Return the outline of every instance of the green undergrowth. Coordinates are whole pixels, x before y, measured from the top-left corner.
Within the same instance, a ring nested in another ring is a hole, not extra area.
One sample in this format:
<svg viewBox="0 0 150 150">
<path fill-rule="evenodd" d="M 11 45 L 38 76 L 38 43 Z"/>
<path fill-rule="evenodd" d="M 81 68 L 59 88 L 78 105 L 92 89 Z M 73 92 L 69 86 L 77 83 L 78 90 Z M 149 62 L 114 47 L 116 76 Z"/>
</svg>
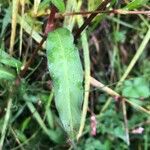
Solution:
<svg viewBox="0 0 150 150">
<path fill-rule="evenodd" d="M 57 150 L 61 149 L 98 150 L 142 149 L 146 150 L 150 149 L 150 85 L 150 41 L 150 20 L 148 15 L 136 14 L 118 14 L 108 13 L 98 14 L 81 34 L 81 36 L 73 45 L 73 38 L 78 29 L 87 17 L 84 14 L 65 16 L 65 13 L 73 12 L 94 11 L 102 1 L 96 0 L 79 1 L 73 0 L 48 0 L 34 1 L 29 0 L 23 1 L 16 0 L 12 1 L 6 0 L 0 0 L 0 136 L 0 149 L 9 150 L 52 149 Z M 46 47 L 46 43 L 44 43 L 34 58 L 34 60 L 25 73 L 23 77 L 19 75 L 43 37 L 50 6 L 52 4 L 59 10 L 54 22 L 55 29 L 60 28 L 61 31 L 67 31 L 58 33 L 58 38 L 55 34 L 51 33 L 49 40 L 50 45 Z M 134 0 L 130 1 L 126 0 L 122 1 L 112 0 L 106 9 L 119 9 L 129 11 L 144 11 L 149 10 L 150 2 L 146 0 Z M 92 76 L 106 86 L 98 88 L 92 82 L 89 89 L 89 69 Z M 111 88 L 122 96 L 111 96 L 110 93 L 102 89 L 106 87 Z M 91 131 L 96 126 L 96 133 L 92 136 Z M 14 43 L 13 41 L 14 25 L 16 24 Z M 54 46 L 57 49 L 50 54 Z M 52 62 L 55 65 L 51 73 Z M 12 17 L 14 17 L 16 12 L 16 23 Z M 94 122 L 91 121 L 91 117 L 94 117 Z M 74 129 L 77 123 L 77 128 L 74 133 Z M 81 134 L 77 133 L 80 128 Z M 81 136 L 77 141 L 77 136 Z M 91 129 L 92 123 L 95 124 Z M 12 44 L 14 48 L 10 48 Z M 64 63 L 62 60 L 63 54 Z M 69 41 L 63 42 L 67 39 Z M 82 120 L 80 125 L 80 119 Z M 81 108 L 82 103 L 83 109 Z"/>
</svg>

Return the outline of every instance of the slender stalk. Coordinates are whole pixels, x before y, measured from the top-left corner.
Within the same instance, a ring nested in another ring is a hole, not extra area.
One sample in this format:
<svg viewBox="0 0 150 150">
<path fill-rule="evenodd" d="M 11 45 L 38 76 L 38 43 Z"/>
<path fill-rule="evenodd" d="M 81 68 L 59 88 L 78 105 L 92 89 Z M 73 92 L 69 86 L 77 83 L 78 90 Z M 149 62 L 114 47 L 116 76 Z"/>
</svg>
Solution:
<svg viewBox="0 0 150 150">
<path fill-rule="evenodd" d="M 20 38 L 19 47 L 19 55 L 21 58 L 22 50 L 23 36 L 23 29 L 22 25 L 23 21 L 21 23 L 20 29 L 19 40 Z M 24 18 L 25 4 L 25 0 L 20 1 L 21 3 L 20 2 L 21 8 L 21 17 Z M 23 20 L 23 19 L 22 18 L 22 20 Z"/>
<path fill-rule="evenodd" d="M 82 135 L 83 130 L 85 125 L 86 116 L 88 108 L 88 101 L 90 85 L 90 62 L 89 51 L 87 39 L 86 33 L 87 32 L 83 31 L 87 25 L 89 25 L 92 20 L 96 15 L 97 14 L 91 14 L 89 18 L 83 22 L 83 17 L 81 17 L 79 16 L 77 20 L 78 22 L 79 27 L 81 24 L 81 26 L 78 31 L 77 30 L 75 37 L 75 41 L 80 35 L 82 31 L 82 33 L 81 38 L 82 42 L 84 58 L 85 72 L 85 89 L 84 98 L 82 114 L 81 119 L 79 131 L 77 136 L 77 140 L 79 140 L 79 139 Z M 111 1 L 107 0 L 103 2 L 98 6 L 99 7 L 95 10 L 102 10 L 106 8 L 106 5 Z M 79 9 L 82 3 L 82 1 L 79 1 L 78 3 Z"/>
<path fill-rule="evenodd" d="M 129 131 L 128 127 L 128 123 L 126 109 L 126 104 L 124 99 L 122 99 L 122 108 L 123 112 L 124 124 L 125 128 L 126 140 L 127 144 L 130 145 Z"/>
<path fill-rule="evenodd" d="M 26 72 L 30 66 L 33 62 L 36 55 L 39 49 L 41 49 L 43 44 L 45 41 L 47 37 L 48 32 L 52 31 L 54 28 L 54 23 L 53 23 L 55 16 L 56 12 L 56 8 L 54 5 L 52 8 L 51 14 L 49 16 L 47 24 L 45 29 L 44 36 L 40 42 L 38 46 L 34 51 L 32 55 L 28 61 L 25 65 L 25 67 L 21 71 L 17 80 L 19 81 L 19 78 L 24 76 Z"/>
<path fill-rule="evenodd" d="M 75 41 L 77 40 L 81 33 L 91 22 L 95 17 L 97 14 L 95 13 L 96 14 L 91 14 L 84 22 L 82 25 L 77 31 L 74 37 Z M 95 11 L 101 10 L 105 10 L 107 5 L 111 0 L 106 0 L 104 1 L 99 5 Z"/>
<path fill-rule="evenodd" d="M 46 36 L 44 36 L 42 40 L 40 42 L 38 46 L 35 50 L 30 58 L 25 65 L 25 67 L 23 69 L 23 71 L 22 69 L 19 75 L 19 78 L 24 76 L 26 72 L 34 60 L 35 57 L 39 49 L 43 47 L 42 46 L 45 40 L 46 40 Z"/>
<path fill-rule="evenodd" d="M 86 116 L 88 108 L 88 101 L 90 86 L 90 61 L 89 50 L 87 38 L 86 31 L 83 31 L 81 37 L 82 44 L 83 50 L 84 59 L 85 73 L 85 81 L 84 90 L 85 90 L 84 94 L 84 98 L 83 107 L 81 119 L 79 131 L 77 137 L 77 141 L 82 135 L 82 134 L 85 124 Z M 78 24 L 78 26 L 81 26 L 83 23 L 83 18 L 82 16 L 78 16 L 77 20 Z M 79 1 L 78 4 L 79 5 L 81 6 L 81 1 Z"/>
<path fill-rule="evenodd" d="M 66 12 L 62 14 L 60 13 L 57 14 L 61 16 L 66 16 L 81 15 L 86 16 L 92 14 L 97 14 L 95 15 L 102 13 L 107 13 L 110 14 L 108 13 L 118 14 L 127 15 L 131 14 L 132 15 L 137 14 L 135 15 L 139 14 L 148 15 L 150 14 L 150 11 L 139 11 L 141 10 L 137 11 L 139 10 L 135 11 L 137 10 L 133 11 L 129 11 L 121 9 L 115 9 L 111 10 L 103 10 L 91 11 L 87 11 L 81 12 L 83 11 L 79 12 Z"/>
<path fill-rule="evenodd" d="M 15 131 L 11 126 L 10 129 L 16 141 L 20 147 L 21 150 L 25 150 L 23 146 L 21 144 L 20 140 L 19 140 Z"/>
<path fill-rule="evenodd" d="M 144 51 L 146 46 L 150 39 L 150 26 L 141 44 L 133 58 L 127 68 L 125 72 L 121 78 L 118 84 L 117 83 L 117 87 L 125 80 L 134 66 L 141 55 L 143 51 Z"/>
<path fill-rule="evenodd" d="M 90 77 L 90 81 L 91 85 L 95 87 L 100 89 L 105 92 L 112 97 L 117 97 L 121 100 L 123 100 L 132 106 L 133 106 L 143 112 L 149 115 L 150 115 L 150 111 L 133 102 L 123 97 L 118 93 L 110 88 L 103 84 L 99 81 L 95 79 L 92 77 Z M 100 114 L 102 114 L 103 111 L 109 106 L 110 102 L 109 99 L 104 106 L 106 108 L 103 108 Z"/>
<path fill-rule="evenodd" d="M 4 141 L 6 134 L 7 128 L 8 126 L 11 113 L 12 100 L 11 96 L 8 100 L 7 108 L 4 120 L 4 123 L 2 129 L 0 143 L 0 150 L 2 150 Z"/>
<path fill-rule="evenodd" d="M 17 18 L 18 10 L 19 0 L 13 0 L 12 3 L 12 19 L 11 30 L 10 45 L 9 52 L 11 56 L 13 53 L 13 49 L 15 41 L 16 32 Z"/>
</svg>

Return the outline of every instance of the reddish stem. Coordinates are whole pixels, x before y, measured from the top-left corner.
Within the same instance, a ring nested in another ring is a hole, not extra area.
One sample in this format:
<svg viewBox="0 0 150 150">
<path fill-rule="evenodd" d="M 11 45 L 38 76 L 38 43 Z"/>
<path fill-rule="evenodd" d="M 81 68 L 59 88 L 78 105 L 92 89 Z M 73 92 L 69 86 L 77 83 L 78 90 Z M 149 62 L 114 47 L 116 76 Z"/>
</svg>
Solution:
<svg viewBox="0 0 150 150">
<path fill-rule="evenodd" d="M 57 9 L 54 5 L 51 9 L 51 12 L 48 19 L 46 27 L 44 33 L 46 36 L 49 32 L 53 31 L 55 26 L 54 21 Z"/>
</svg>

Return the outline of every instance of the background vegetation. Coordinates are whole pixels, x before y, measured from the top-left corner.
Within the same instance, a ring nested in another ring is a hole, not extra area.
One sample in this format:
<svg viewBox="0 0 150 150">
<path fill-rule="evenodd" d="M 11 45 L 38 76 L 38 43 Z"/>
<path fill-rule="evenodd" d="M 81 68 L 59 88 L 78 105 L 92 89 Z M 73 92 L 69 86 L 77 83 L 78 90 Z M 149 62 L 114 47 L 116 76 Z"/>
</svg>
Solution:
<svg viewBox="0 0 150 150">
<path fill-rule="evenodd" d="M 149 128 L 150 120 L 150 84 L 150 46 L 149 42 L 150 36 L 150 20 L 148 10 L 150 10 L 150 2 L 147 0 L 112 0 L 107 6 L 106 10 L 120 10 L 116 11 L 99 13 L 90 23 L 84 32 L 82 32 L 81 37 L 77 37 L 78 29 L 90 14 L 81 13 L 93 11 L 103 2 L 100 0 L 67 0 L 63 1 L 51 0 L 0 0 L 0 134 L 0 149 L 22 150 L 39 149 L 83 149 L 87 150 L 132 149 L 142 149 L 146 150 L 150 149 L 150 126 Z M 45 51 L 45 43 L 41 46 L 39 43 L 45 35 L 45 29 L 52 4 L 59 8 L 53 23 L 53 28 L 66 27 L 75 35 L 76 45 L 78 48 L 85 73 L 85 101 L 89 101 L 87 115 L 84 130 L 79 140 L 74 142 L 70 141 L 61 124 L 55 105 L 51 79 L 47 67 L 47 57 Z M 30 58 L 32 62 L 26 70 L 22 72 L 29 62 Z M 89 68 L 93 79 L 89 80 Z M 88 90 L 89 81 L 92 85 Z M 71 12 L 81 12 L 79 15 Z M 37 55 L 33 53 L 38 50 Z M 90 62 L 87 58 L 90 57 Z"/>
</svg>

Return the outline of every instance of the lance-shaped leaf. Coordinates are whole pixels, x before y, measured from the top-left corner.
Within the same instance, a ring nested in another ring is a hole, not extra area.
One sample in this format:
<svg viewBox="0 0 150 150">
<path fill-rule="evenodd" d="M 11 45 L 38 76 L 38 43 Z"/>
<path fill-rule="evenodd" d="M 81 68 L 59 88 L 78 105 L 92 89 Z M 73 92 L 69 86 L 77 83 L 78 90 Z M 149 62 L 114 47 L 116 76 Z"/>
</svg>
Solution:
<svg viewBox="0 0 150 150">
<path fill-rule="evenodd" d="M 55 97 L 55 103 L 61 120 L 65 130 L 69 135 L 71 138 L 75 137 L 77 130 L 78 132 L 80 121 L 81 111 L 81 107 L 83 96 L 83 90 L 82 86 L 83 78 L 83 72 L 81 63 L 78 51 L 74 44 L 73 43 L 73 37 L 71 33 L 68 29 L 64 28 L 59 28 L 54 31 L 49 33 L 48 35 L 46 48 L 47 50 L 48 66 L 53 82 Z"/>
</svg>

